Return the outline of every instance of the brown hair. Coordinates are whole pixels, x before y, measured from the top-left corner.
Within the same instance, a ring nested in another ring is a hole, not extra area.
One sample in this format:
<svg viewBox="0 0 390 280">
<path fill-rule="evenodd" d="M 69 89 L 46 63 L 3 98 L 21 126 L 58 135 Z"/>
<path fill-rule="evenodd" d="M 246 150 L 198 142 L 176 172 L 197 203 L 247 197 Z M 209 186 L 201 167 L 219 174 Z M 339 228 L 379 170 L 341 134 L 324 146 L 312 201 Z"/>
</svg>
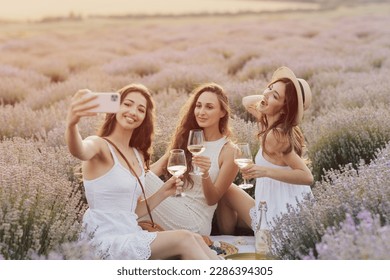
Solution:
<svg viewBox="0 0 390 280">
<path fill-rule="evenodd" d="M 305 146 L 305 142 L 304 137 L 300 129 L 297 125 L 294 125 L 294 123 L 297 112 L 298 105 L 297 94 L 295 87 L 292 81 L 286 78 L 282 78 L 271 83 L 282 82 L 286 85 L 285 94 L 285 101 L 283 106 L 281 110 L 284 112 L 276 122 L 269 127 L 269 125 L 265 115 L 262 115 L 259 121 L 261 125 L 262 129 L 257 136 L 262 137 L 262 147 L 265 153 L 269 155 L 269 154 L 265 146 L 265 141 L 266 137 L 270 131 L 274 131 L 273 132 L 278 142 L 282 137 L 288 139 L 289 145 L 282 153 L 286 154 L 290 153 L 293 149 L 301 158 L 303 154 L 303 149 Z"/>
<path fill-rule="evenodd" d="M 180 111 L 180 119 L 172 138 L 168 149 L 182 149 L 187 151 L 187 144 L 190 130 L 195 129 L 201 129 L 196 120 L 194 112 L 198 99 L 203 92 L 212 92 L 217 96 L 222 110 L 227 114 L 219 120 L 219 129 L 220 133 L 226 136 L 230 136 L 232 133 L 229 124 L 230 116 L 231 112 L 227 96 L 223 88 L 217 84 L 213 83 L 206 83 L 200 85 L 193 90 L 189 98 Z M 188 170 L 192 171 L 192 156 L 190 152 L 186 152 L 186 157 L 188 168 Z M 184 180 L 188 182 L 193 187 L 193 181 L 187 172 L 184 176 Z"/>
<path fill-rule="evenodd" d="M 155 111 L 155 105 L 150 92 L 146 87 L 140 84 L 130 84 L 119 90 L 120 97 L 121 105 L 127 95 L 134 92 L 138 92 L 144 96 L 147 102 L 145 118 L 140 126 L 135 129 L 132 136 L 130 141 L 129 146 L 137 149 L 142 152 L 145 162 L 147 168 L 149 168 L 152 151 L 152 142 L 154 135 Z M 98 131 L 98 135 L 102 137 L 108 136 L 111 134 L 117 123 L 115 113 L 107 113 L 104 122 Z"/>
</svg>

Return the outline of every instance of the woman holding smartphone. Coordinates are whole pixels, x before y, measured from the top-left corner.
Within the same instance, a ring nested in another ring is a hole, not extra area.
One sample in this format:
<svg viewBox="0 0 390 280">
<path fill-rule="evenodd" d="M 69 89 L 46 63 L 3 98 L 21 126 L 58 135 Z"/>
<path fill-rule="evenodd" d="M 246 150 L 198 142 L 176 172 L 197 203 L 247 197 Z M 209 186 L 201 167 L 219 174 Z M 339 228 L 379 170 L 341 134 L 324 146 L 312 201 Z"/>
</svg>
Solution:
<svg viewBox="0 0 390 280">
<path fill-rule="evenodd" d="M 83 139 L 80 134 L 77 125 L 81 118 L 95 116 L 96 112 L 91 112 L 99 106 L 96 102 L 96 95 L 91 95 L 89 90 L 80 90 L 73 96 L 67 119 L 65 136 L 68 147 L 72 155 L 82 160 L 82 170 L 84 186 L 89 209 L 84 213 L 83 220 L 86 236 L 92 236 L 91 242 L 96 246 L 98 250 L 106 254 L 108 259 L 162 259 L 174 256 L 179 256 L 183 259 L 219 259 L 207 246 L 199 235 L 183 230 L 159 232 L 148 232 L 143 230 L 138 226 L 137 217 L 145 215 L 147 211 L 145 201 L 141 198 L 142 192 L 136 177 L 144 182 L 145 173 L 143 168 L 149 166 L 151 144 L 154 131 L 154 103 L 148 89 L 142 85 L 132 84 L 120 89 L 120 105 L 117 113 L 106 113 L 106 118 L 97 135 Z M 163 200 L 175 193 L 176 187 L 182 184 L 180 179 L 172 177 L 153 195 L 148 198 L 148 202 L 151 209 L 155 208 Z M 109 141 L 115 144 L 123 154 L 136 174 L 129 170 L 124 159 L 118 153 Z"/>
</svg>

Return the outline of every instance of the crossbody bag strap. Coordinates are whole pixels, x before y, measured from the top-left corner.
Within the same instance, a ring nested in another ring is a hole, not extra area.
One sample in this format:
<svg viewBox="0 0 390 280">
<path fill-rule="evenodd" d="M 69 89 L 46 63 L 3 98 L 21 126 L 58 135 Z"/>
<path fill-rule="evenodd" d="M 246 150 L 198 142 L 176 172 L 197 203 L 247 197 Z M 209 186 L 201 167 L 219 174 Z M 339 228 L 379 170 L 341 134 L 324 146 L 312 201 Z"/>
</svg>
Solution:
<svg viewBox="0 0 390 280">
<path fill-rule="evenodd" d="M 110 140 L 104 137 L 101 137 L 104 139 L 112 145 L 118 152 L 125 161 L 131 171 L 137 179 L 137 180 L 141 187 L 144 197 L 145 202 L 149 216 L 153 225 L 154 225 L 154 222 L 152 217 L 150 208 L 148 203 L 143 185 L 139 177 L 135 171 L 132 167 L 127 159 L 124 155 L 114 143 Z"/>
</svg>

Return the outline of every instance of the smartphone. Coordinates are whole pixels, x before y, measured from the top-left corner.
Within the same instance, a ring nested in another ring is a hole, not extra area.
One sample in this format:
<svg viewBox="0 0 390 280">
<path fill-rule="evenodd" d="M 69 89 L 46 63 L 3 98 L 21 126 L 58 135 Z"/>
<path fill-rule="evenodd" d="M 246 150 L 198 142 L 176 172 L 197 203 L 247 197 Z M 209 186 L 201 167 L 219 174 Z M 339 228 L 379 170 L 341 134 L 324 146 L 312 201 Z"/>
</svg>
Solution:
<svg viewBox="0 0 390 280">
<path fill-rule="evenodd" d="M 120 97 L 119 93 L 111 92 L 91 92 L 87 94 L 89 95 L 93 95 L 97 96 L 97 98 L 91 101 L 90 100 L 91 104 L 98 104 L 98 107 L 89 110 L 90 112 L 103 113 L 115 113 L 119 111 L 120 105 Z"/>
</svg>

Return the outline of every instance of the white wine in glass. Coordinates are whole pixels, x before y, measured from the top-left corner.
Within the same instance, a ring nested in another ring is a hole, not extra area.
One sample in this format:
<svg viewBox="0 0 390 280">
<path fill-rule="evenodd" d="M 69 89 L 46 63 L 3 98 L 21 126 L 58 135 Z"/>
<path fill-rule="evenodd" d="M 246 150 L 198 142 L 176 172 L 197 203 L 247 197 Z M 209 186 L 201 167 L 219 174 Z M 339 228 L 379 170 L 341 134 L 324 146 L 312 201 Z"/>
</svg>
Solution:
<svg viewBox="0 0 390 280">
<path fill-rule="evenodd" d="M 198 155 L 205 151 L 205 147 L 203 130 L 201 129 L 193 129 L 195 130 L 190 130 L 188 141 L 187 149 L 193 154 L 191 155 Z M 197 166 L 193 165 L 194 167 L 194 171 L 189 174 L 194 175 L 199 175 L 197 176 L 203 175 L 203 171 L 202 173 Z"/>
<path fill-rule="evenodd" d="M 248 143 L 239 143 L 237 144 L 236 145 L 237 149 L 235 150 L 234 157 L 234 161 L 238 166 L 241 169 L 252 163 L 253 163 L 252 156 L 249 145 Z M 240 188 L 245 189 L 252 188 L 254 184 L 247 183 L 246 179 L 244 179 L 244 183 L 239 185 Z"/>
<path fill-rule="evenodd" d="M 203 151 L 204 153 L 205 147 L 202 145 L 191 145 L 187 147 L 190 152 L 194 155 L 197 155 L 202 153 Z"/>
<path fill-rule="evenodd" d="M 184 174 L 187 170 L 187 166 L 186 161 L 185 154 L 184 150 L 180 149 L 174 149 L 170 151 L 170 156 L 169 156 L 167 168 L 169 173 L 176 177 L 178 177 Z M 186 195 L 181 191 L 181 187 L 178 189 L 177 187 L 174 197 L 183 197 Z"/>
</svg>

